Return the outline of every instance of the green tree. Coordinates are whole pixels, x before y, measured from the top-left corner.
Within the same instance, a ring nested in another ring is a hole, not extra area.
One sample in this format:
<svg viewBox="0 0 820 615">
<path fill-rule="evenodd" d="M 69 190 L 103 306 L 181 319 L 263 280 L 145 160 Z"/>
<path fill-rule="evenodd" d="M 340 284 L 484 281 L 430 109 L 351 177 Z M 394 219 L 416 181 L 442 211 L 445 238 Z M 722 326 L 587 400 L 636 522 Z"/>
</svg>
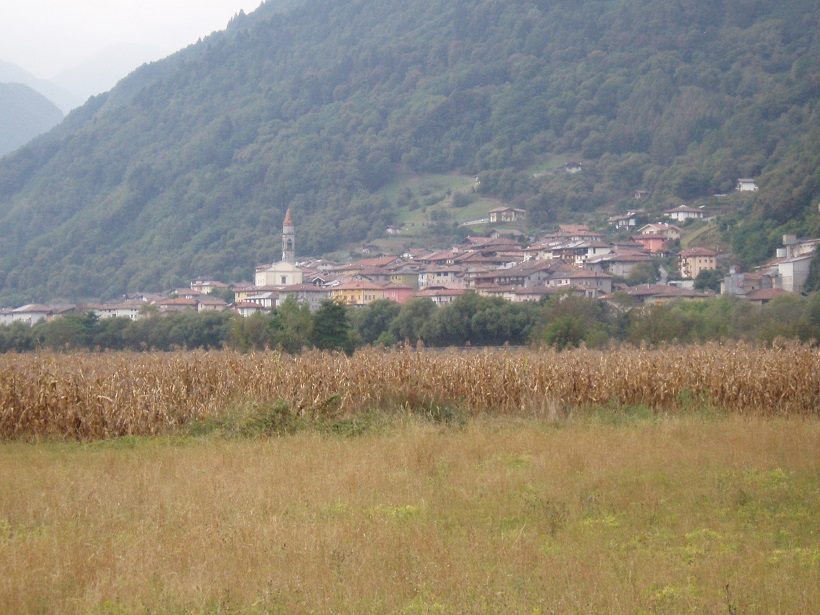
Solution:
<svg viewBox="0 0 820 615">
<path fill-rule="evenodd" d="M 287 352 L 294 353 L 310 345 L 314 321 L 307 304 L 298 302 L 293 296 L 289 296 L 274 312 L 271 323 L 274 334 L 273 338 L 275 346 Z"/>
<path fill-rule="evenodd" d="M 430 299 L 424 298 L 413 298 L 402 306 L 398 314 L 393 320 L 390 325 L 390 332 L 396 340 L 403 341 L 407 340 L 412 343 L 416 343 L 421 336 L 422 330 L 425 324 L 437 310 L 436 306 Z"/>
<path fill-rule="evenodd" d="M 342 350 L 348 353 L 352 352 L 352 347 L 348 317 L 344 306 L 332 300 L 324 300 L 314 316 L 312 338 L 313 345 L 318 349 L 327 350 Z"/>
<path fill-rule="evenodd" d="M 378 300 L 362 308 L 354 310 L 351 314 L 351 318 L 353 330 L 357 333 L 362 343 L 371 345 L 380 339 L 396 339 L 391 336 L 387 338 L 381 337 L 389 331 L 391 324 L 401 311 L 401 307 L 398 303 L 388 300 Z"/>
<path fill-rule="evenodd" d="M 715 269 L 716 270 L 701 270 L 698 274 L 694 281 L 694 288 L 697 290 L 711 290 L 715 292 L 720 292 L 720 287 L 724 276 L 720 271 Z"/>
</svg>

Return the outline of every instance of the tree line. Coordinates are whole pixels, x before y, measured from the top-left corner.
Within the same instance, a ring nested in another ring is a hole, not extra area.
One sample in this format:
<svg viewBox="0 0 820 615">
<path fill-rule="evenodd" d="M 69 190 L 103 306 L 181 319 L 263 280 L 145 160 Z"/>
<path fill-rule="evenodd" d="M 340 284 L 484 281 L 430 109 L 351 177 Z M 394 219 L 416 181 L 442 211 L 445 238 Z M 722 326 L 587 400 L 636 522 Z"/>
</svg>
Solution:
<svg viewBox="0 0 820 615">
<path fill-rule="evenodd" d="M 289 298 L 276 310 L 244 318 L 230 312 L 184 313 L 152 316 L 136 321 L 123 318 L 101 319 L 92 314 L 71 315 L 30 326 L 20 323 L 0 327 L 0 352 L 24 352 L 38 350 L 92 350 L 168 351 L 180 349 L 212 349 L 229 348 L 245 351 L 272 349 L 293 353 L 309 348 L 344 351 L 350 353 L 360 346 L 409 344 L 435 347 L 460 346 L 547 345 L 560 349 L 584 346 L 601 348 L 613 343 L 652 344 L 738 340 L 771 343 L 780 338 L 816 343 L 820 338 L 820 292 L 809 296 L 783 295 L 762 306 L 734 298 L 721 297 L 695 302 L 680 301 L 646 306 L 630 306 L 626 296 L 620 306 L 570 295 L 551 297 L 540 302 L 515 303 L 468 293 L 448 305 L 438 306 L 426 298 L 416 298 L 403 305 L 384 299 L 356 309 L 327 300 L 313 314 L 306 305 Z"/>
</svg>

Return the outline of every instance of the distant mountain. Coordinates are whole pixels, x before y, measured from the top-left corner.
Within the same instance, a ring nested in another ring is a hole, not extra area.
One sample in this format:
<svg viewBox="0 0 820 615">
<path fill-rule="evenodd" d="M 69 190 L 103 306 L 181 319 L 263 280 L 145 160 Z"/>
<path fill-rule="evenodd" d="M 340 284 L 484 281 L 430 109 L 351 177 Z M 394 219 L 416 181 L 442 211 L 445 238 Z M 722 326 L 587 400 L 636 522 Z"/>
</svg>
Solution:
<svg viewBox="0 0 820 615">
<path fill-rule="evenodd" d="M 203 273 L 234 280 L 250 278 L 254 264 L 276 259 L 282 216 L 290 205 L 297 225 L 297 252 L 320 253 L 382 233 L 408 205 L 387 187 L 399 173 L 455 172 L 480 176 L 481 190 L 527 209 L 532 224 L 544 226 L 599 211 L 633 207 L 632 191 L 647 190 L 650 210 L 732 189 L 738 177 L 754 177 L 761 187 L 743 215 L 725 224 L 747 261 L 764 257 L 778 231 L 820 233 L 816 203 L 820 196 L 820 6 L 815 0 L 724 0 L 676 2 L 665 0 L 299 0 L 267 3 L 250 15 L 239 14 L 226 29 L 162 61 L 141 67 L 106 94 L 93 98 L 47 135 L 0 162 L 0 301 L 10 303 L 54 297 L 115 296 L 131 290 L 169 288 Z M 581 161 L 584 172 L 569 174 L 555 169 L 563 161 Z"/>
<path fill-rule="evenodd" d="M 20 83 L 30 87 L 48 99 L 65 113 L 78 106 L 85 100 L 76 94 L 48 80 L 37 78 L 22 68 L 12 63 L 0 61 L 0 83 Z"/>
<path fill-rule="evenodd" d="M 158 48 L 141 45 L 127 43 L 109 46 L 100 52 L 86 59 L 78 65 L 60 72 L 51 78 L 50 82 L 63 89 L 74 94 L 82 103 L 90 97 L 108 91 L 135 69 L 150 59 L 157 60 L 162 55 Z"/>
<path fill-rule="evenodd" d="M 0 156 L 9 153 L 25 144 L 35 137 L 48 131 L 61 121 L 63 117 L 62 113 L 53 103 L 31 88 L 23 84 L 11 83 L 0 83 Z"/>
</svg>

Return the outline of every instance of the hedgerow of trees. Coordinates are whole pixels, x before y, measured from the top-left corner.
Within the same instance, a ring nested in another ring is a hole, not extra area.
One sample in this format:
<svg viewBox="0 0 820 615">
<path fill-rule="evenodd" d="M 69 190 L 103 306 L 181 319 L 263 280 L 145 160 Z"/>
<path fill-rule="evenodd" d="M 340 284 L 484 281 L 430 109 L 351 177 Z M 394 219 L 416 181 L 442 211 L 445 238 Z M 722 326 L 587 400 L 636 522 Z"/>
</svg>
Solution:
<svg viewBox="0 0 820 615">
<path fill-rule="evenodd" d="M 30 326 L 20 323 L 0 327 L 0 352 L 26 352 L 40 349 L 61 350 L 156 350 L 232 348 L 243 351 L 275 349 L 294 354 L 309 347 L 350 353 L 361 345 L 423 344 L 430 347 L 459 346 L 545 345 L 563 349 L 581 346 L 601 348 L 611 343 L 652 344 L 739 340 L 772 343 L 779 337 L 813 343 L 820 341 L 820 292 L 805 297 L 791 294 L 783 295 L 762 306 L 734 298 L 719 297 L 702 301 L 623 307 L 574 296 L 553 297 L 539 303 L 513 303 L 468 293 L 448 305 L 438 307 L 428 299 L 416 298 L 401 306 L 391 301 L 378 301 L 360 308 L 347 308 L 330 300 L 323 303 L 317 313 L 291 299 L 272 312 L 243 318 L 228 312 L 186 313 L 153 316 L 136 321 L 121 318 L 99 319 L 92 314 L 72 315 Z"/>
</svg>

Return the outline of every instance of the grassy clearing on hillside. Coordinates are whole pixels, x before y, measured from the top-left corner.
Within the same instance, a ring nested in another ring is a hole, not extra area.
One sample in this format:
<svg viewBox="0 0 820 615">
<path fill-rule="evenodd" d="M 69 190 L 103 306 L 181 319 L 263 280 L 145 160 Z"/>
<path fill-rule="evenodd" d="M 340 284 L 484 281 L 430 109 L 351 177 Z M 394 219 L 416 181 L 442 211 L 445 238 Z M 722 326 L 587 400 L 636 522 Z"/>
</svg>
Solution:
<svg viewBox="0 0 820 615">
<path fill-rule="evenodd" d="M 594 415 L 555 422 L 481 418 L 453 426 L 416 419 L 397 419 L 341 436 L 312 430 L 278 438 L 194 437 L 128 438 L 92 443 L 2 444 L 0 452 L 0 613 L 244 612 L 538 613 L 557 612 L 599 613 L 672 612 L 749 613 L 809 613 L 820 603 L 818 525 L 820 505 L 820 425 L 815 418 L 766 419 L 731 416 L 659 418 L 640 411 Z"/>
</svg>

